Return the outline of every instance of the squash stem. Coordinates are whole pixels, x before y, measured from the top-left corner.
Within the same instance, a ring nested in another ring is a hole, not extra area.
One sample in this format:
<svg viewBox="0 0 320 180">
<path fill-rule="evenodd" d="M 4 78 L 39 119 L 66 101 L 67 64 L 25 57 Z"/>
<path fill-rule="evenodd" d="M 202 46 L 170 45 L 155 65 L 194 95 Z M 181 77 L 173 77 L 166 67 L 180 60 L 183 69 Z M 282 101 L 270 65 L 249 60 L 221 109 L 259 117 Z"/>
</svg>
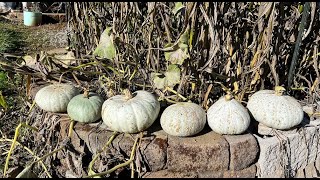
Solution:
<svg viewBox="0 0 320 180">
<path fill-rule="evenodd" d="M 83 94 L 84 98 L 88 98 L 89 96 L 89 90 L 87 89 L 85 89 Z"/>
<path fill-rule="evenodd" d="M 233 98 L 232 94 L 228 93 L 229 94 L 225 95 L 225 100 L 228 101 L 232 100 Z"/>
<path fill-rule="evenodd" d="M 132 99 L 133 96 L 129 89 L 124 89 L 123 92 L 125 96 L 126 101 L 127 100 Z"/>
<path fill-rule="evenodd" d="M 286 89 L 281 86 L 276 86 L 275 89 L 275 94 L 279 96 L 282 96 L 285 91 L 285 90 Z"/>
</svg>

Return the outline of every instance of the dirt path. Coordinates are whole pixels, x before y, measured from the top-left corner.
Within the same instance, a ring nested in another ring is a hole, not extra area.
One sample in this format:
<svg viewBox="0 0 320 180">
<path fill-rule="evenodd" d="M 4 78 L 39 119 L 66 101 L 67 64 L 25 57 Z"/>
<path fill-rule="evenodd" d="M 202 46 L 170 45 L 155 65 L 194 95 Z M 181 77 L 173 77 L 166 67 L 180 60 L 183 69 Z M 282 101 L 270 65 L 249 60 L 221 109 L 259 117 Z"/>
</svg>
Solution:
<svg viewBox="0 0 320 180">
<path fill-rule="evenodd" d="M 12 32 L 12 37 L 9 36 L 6 42 L 15 41 L 15 47 L 9 51 L 13 52 L 25 54 L 30 54 L 42 51 L 46 51 L 58 48 L 64 48 L 68 45 L 67 42 L 67 24 L 66 22 L 51 24 L 44 24 L 39 26 L 31 27 L 25 26 L 22 21 L 17 19 L 10 21 L 4 18 L 0 19 L 0 29 L 4 29 L 4 30 Z"/>
</svg>

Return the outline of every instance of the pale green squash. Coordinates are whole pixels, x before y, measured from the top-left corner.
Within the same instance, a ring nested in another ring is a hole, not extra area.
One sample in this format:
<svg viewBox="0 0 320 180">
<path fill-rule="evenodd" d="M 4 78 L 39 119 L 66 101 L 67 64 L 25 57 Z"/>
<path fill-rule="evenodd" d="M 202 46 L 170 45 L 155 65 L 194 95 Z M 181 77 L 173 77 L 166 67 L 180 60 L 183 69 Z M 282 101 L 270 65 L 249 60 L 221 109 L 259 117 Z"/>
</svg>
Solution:
<svg viewBox="0 0 320 180">
<path fill-rule="evenodd" d="M 96 121 L 100 119 L 101 117 L 101 112 L 103 101 L 103 100 L 98 94 L 90 92 L 90 93 L 86 92 L 83 94 L 78 95 L 74 97 L 73 97 L 69 103 L 67 108 L 67 112 L 69 116 L 72 120 L 84 123 L 91 123 Z"/>
</svg>

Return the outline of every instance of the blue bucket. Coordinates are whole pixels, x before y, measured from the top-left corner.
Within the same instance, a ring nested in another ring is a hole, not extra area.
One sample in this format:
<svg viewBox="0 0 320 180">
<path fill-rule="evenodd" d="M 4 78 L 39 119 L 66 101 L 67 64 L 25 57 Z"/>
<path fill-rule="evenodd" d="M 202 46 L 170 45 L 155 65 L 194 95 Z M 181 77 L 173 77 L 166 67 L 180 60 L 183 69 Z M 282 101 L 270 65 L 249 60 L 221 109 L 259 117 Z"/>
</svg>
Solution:
<svg viewBox="0 0 320 180">
<path fill-rule="evenodd" d="M 41 24 L 42 22 L 42 13 L 40 12 L 34 12 L 24 11 L 23 16 L 24 14 L 24 25 L 29 26 L 37 26 Z"/>
</svg>

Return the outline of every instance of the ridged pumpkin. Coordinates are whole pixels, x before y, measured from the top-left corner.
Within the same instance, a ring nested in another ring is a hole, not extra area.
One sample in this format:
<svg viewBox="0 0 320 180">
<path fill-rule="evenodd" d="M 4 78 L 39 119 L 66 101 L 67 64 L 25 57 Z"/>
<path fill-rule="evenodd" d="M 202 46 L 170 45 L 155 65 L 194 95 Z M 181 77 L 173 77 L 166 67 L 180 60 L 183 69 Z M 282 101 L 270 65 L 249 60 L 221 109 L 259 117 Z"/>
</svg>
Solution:
<svg viewBox="0 0 320 180">
<path fill-rule="evenodd" d="M 72 98 L 80 93 L 78 89 L 72 85 L 68 84 L 63 84 L 55 83 L 57 84 L 52 84 L 44 87 L 39 90 L 36 94 L 35 99 L 36 104 L 42 109 L 46 111 L 53 112 L 66 112 L 67 110 L 67 106 L 69 102 Z"/>
<path fill-rule="evenodd" d="M 240 103 L 236 100 L 229 94 L 227 94 L 227 95 L 221 98 L 217 101 L 208 109 L 207 114 L 207 120 L 210 127 L 213 131 L 219 134 L 230 134 L 228 135 L 240 134 L 244 132 L 249 127 L 250 123 L 250 116 L 247 109 Z"/>
<path fill-rule="evenodd" d="M 170 135 L 174 136 L 178 136 L 182 137 L 191 136 L 195 135 L 201 131 L 202 131 L 205 126 L 206 122 L 206 114 L 203 108 L 197 104 L 190 102 L 180 102 L 175 104 L 171 105 L 165 109 L 161 116 L 160 120 L 161 126 L 164 131 Z"/>
<path fill-rule="evenodd" d="M 96 121 L 101 118 L 101 110 L 102 108 L 103 100 L 98 94 L 86 91 L 82 94 L 76 96 L 71 99 L 67 107 L 67 112 L 69 116 L 72 120 L 84 123 L 91 123 Z"/>
<path fill-rule="evenodd" d="M 247 107 L 251 113 L 255 120 L 269 127 L 276 129 L 282 130 L 289 129 L 301 123 L 304 117 L 304 113 L 302 107 L 295 98 L 283 94 L 285 90 L 283 87 L 278 86 L 273 90 L 261 90 L 253 94 L 248 100 Z"/>
<path fill-rule="evenodd" d="M 115 131 L 129 133 L 135 133 L 143 131 L 150 127 L 154 122 L 158 116 L 160 109 L 160 104 L 156 98 L 152 93 L 145 91 L 141 90 L 131 93 L 128 89 L 124 90 L 125 95 L 117 95 L 110 98 L 105 101 L 102 106 L 102 118 L 104 123 L 111 129 Z"/>
</svg>

